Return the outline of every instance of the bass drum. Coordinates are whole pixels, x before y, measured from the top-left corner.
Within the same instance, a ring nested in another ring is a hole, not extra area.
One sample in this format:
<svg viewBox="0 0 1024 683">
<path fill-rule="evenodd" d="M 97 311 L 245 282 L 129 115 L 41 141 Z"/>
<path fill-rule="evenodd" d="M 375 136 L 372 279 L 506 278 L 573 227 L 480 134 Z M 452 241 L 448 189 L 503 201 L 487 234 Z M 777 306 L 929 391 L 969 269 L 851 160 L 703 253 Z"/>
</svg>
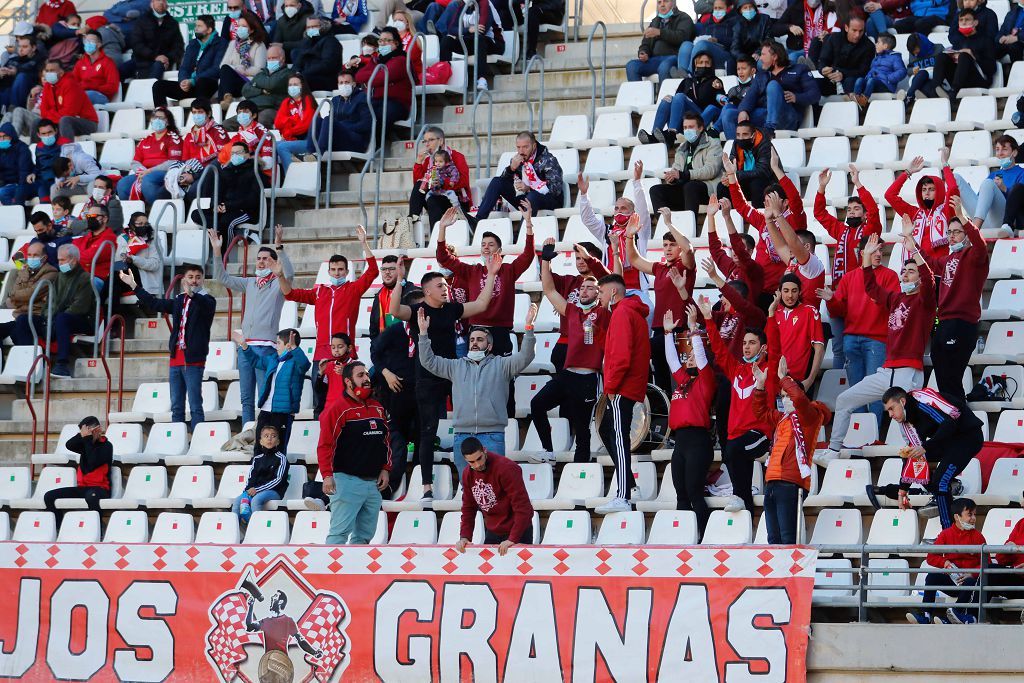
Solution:
<svg viewBox="0 0 1024 683">
<path fill-rule="evenodd" d="M 664 447 L 670 434 L 668 423 L 670 399 L 659 387 L 648 383 L 644 402 L 634 405 L 630 429 L 630 445 L 632 454 L 649 452 Z M 595 423 L 599 428 L 608 404 L 607 395 L 601 395 L 595 410 Z"/>
</svg>

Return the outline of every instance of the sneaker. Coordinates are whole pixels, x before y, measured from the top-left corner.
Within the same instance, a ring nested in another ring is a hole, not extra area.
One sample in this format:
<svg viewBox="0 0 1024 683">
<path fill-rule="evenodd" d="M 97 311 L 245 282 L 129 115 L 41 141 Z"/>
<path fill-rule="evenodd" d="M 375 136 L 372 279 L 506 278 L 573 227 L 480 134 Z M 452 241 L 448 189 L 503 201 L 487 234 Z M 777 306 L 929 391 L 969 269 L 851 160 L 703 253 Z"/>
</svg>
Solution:
<svg viewBox="0 0 1024 683">
<path fill-rule="evenodd" d="M 962 480 L 958 478 L 954 478 L 951 487 L 950 493 L 953 498 L 957 498 L 962 496 L 964 492 L 964 488 Z"/>
<path fill-rule="evenodd" d="M 877 497 L 877 492 L 874 486 L 870 484 L 865 486 L 867 496 L 871 504 L 875 510 L 881 509 L 880 503 Z"/>
<path fill-rule="evenodd" d="M 321 498 L 315 497 L 304 497 L 304 504 L 306 508 L 311 510 L 318 511 L 322 511 L 326 510 L 326 506 Z"/>
<path fill-rule="evenodd" d="M 901 101 L 906 100 L 907 96 L 907 91 L 904 89 L 899 89 L 895 94 L 895 99 Z"/>
<path fill-rule="evenodd" d="M 65 363 L 58 363 L 51 368 L 50 376 L 56 378 L 72 378 L 73 376 L 69 366 Z"/>
<path fill-rule="evenodd" d="M 907 612 L 906 617 L 909 622 L 913 624 L 927 625 L 932 623 L 932 619 L 929 612 L 918 613 L 914 612 Z"/>
<path fill-rule="evenodd" d="M 812 458 L 812 462 L 827 469 L 828 463 L 838 459 L 841 457 L 839 451 L 832 449 L 828 449 L 824 450 L 817 450 Z"/>
<path fill-rule="evenodd" d="M 708 126 L 705 130 L 705 134 L 711 139 L 719 139 L 721 136 L 721 132 L 719 131 L 713 126 Z"/>
<path fill-rule="evenodd" d="M 434 35 L 437 35 L 437 32 L 435 22 L 432 20 L 428 20 L 425 25 L 426 33 Z"/>
<path fill-rule="evenodd" d="M 968 613 L 964 610 L 959 610 L 951 608 L 946 610 L 946 615 L 949 622 L 954 624 L 969 625 L 977 623 L 976 617 Z"/>
<path fill-rule="evenodd" d="M 651 132 L 655 140 L 660 143 L 667 144 L 666 141 L 667 138 L 666 131 L 662 129 L 655 129 Z"/>
<path fill-rule="evenodd" d="M 999 230 L 998 237 L 1003 238 L 1013 238 L 1014 234 L 1013 228 L 1009 224 L 1003 223 Z"/>
<path fill-rule="evenodd" d="M 645 145 L 655 143 L 655 139 L 652 134 L 648 132 L 643 130 L 638 130 L 637 137 L 640 142 Z"/>
<path fill-rule="evenodd" d="M 729 501 L 726 504 L 723 509 L 727 512 L 738 512 L 745 509 L 745 505 L 743 499 L 735 495 L 730 497 Z"/>
<path fill-rule="evenodd" d="M 904 99 L 905 105 L 905 109 L 911 108 L 916 100 L 916 96 L 907 96 L 905 100 Z"/>
<path fill-rule="evenodd" d="M 937 517 L 939 513 L 936 501 L 933 497 L 926 505 L 918 509 L 918 514 L 922 517 L 928 519 Z"/>
<path fill-rule="evenodd" d="M 937 615 L 932 618 L 932 622 L 937 625 L 949 625 L 950 621 L 945 617 Z"/>
<path fill-rule="evenodd" d="M 556 461 L 553 452 L 547 451 L 542 452 L 533 452 L 528 455 L 528 460 L 532 463 L 538 464 L 553 463 Z"/>
<path fill-rule="evenodd" d="M 434 499 L 432 491 L 426 491 L 423 495 L 419 501 L 421 505 L 425 506 L 432 506 Z"/>
<path fill-rule="evenodd" d="M 489 89 L 488 83 L 486 79 L 481 77 L 477 79 L 477 83 L 476 86 L 478 91 L 488 91 Z"/>
<path fill-rule="evenodd" d="M 632 510 L 630 503 L 626 500 L 622 498 L 613 498 L 604 504 L 595 508 L 595 513 L 602 515 L 618 512 L 627 512 Z"/>
</svg>

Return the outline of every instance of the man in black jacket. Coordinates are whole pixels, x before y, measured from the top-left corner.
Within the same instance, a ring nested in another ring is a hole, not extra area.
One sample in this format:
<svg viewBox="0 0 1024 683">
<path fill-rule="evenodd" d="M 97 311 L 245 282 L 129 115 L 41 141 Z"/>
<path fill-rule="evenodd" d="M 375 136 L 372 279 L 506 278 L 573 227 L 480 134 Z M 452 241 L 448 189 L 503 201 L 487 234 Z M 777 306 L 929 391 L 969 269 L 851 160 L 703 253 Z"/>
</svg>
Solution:
<svg viewBox="0 0 1024 683">
<path fill-rule="evenodd" d="M 891 387 L 883 394 L 882 401 L 889 417 L 899 424 L 908 445 L 901 450 L 901 457 L 908 458 L 900 483 L 879 487 L 867 486 L 868 496 L 874 506 L 878 508 L 877 494 L 898 499 L 901 509 L 910 509 L 909 494 L 912 484 L 922 484 L 934 499 L 919 511 L 925 517 L 939 516 L 944 529 L 952 525 L 953 521 L 950 509 L 956 484 L 955 478 L 981 450 L 984 440 L 981 421 L 961 398 L 929 389 L 907 391 L 900 387 Z M 932 463 L 929 473 L 925 463 Z"/>
<path fill-rule="evenodd" d="M 342 65 L 342 54 L 340 43 L 331 35 L 325 31 L 321 21 L 316 15 L 310 15 L 306 21 L 306 36 L 292 52 L 293 69 L 305 77 L 310 90 L 335 90 L 337 83 L 337 77 Z"/>
<path fill-rule="evenodd" d="M 679 49 L 682 43 L 693 40 L 696 35 L 695 26 L 690 16 L 676 7 L 676 0 L 656 0 L 657 15 L 643 33 L 643 39 L 638 50 L 637 58 L 626 63 L 627 81 L 636 81 L 657 74 L 661 82 L 669 78 L 673 67 L 677 64 Z"/>
<path fill-rule="evenodd" d="M 525 199 L 529 202 L 535 216 L 541 210 L 552 210 L 563 207 L 563 175 L 559 162 L 546 147 L 538 143 L 536 136 L 531 131 L 522 131 L 516 137 L 516 154 L 499 176 L 491 180 L 480 203 L 475 217 L 468 217 L 472 226 L 476 221 L 486 219 L 502 197 L 518 209 Z"/>
<path fill-rule="evenodd" d="M 152 0 L 150 6 L 151 11 L 142 15 L 135 22 L 130 41 L 133 57 L 121 64 L 121 74 L 123 78 L 151 78 L 162 79 L 164 72 L 181 61 L 184 51 L 184 42 L 178 23 L 168 12 L 167 0 Z"/>
<path fill-rule="evenodd" d="M 403 298 L 416 288 L 414 284 L 400 278 L 399 265 L 399 257 L 393 253 L 381 258 L 380 271 L 382 286 L 373 297 L 373 302 L 370 314 L 369 329 L 369 337 L 371 341 L 375 340 L 387 327 L 399 321 L 388 315 L 390 304 L 390 297 L 396 293 Z"/>
<path fill-rule="evenodd" d="M 40 74 L 45 60 L 45 55 L 39 51 L 35 42 L 30 35 L 17 38 L 16 54 L 8 60 L 4 66 L 0 68 L 0 105 L 6 105 L 9 111 L 17 107 L 26 107 L 28 96 L 33 87 L 39 83 Z"/>
<path fill-rule="evenodd" d="M 191 414 L 190 429 L 205 421 L 201 390 L 206 358 L 208 354 L 211 329 L 216 309 L 216 299 L 205 290 L 203 271 L 199 265 L 184 264 L 181 282 L 182 292 L 172 299 L 158 298 L 138 285 L 130 270 L 121 271 L 120 277 L 130 290 L 134 290 L 140 302 L 145 308 L 172 315 L 172 327 L 168 345 L 170 356 L 169 379 L 173 422 L 185 422 L 185 398 L 187 393 Z"/>
<path fill-rule="evenodd" d="M 224 166 L 217 169 L 220 178 L 216 208 L 197 209 L 192 212 L 192 221 L 217 230 L 225 244 L 233 238 L 235 229 L 242 230 L 242 226 L 259 223 L 260 215 L 260 205 L 264 201 L 262 179 L 254 172 L 248 146 L 243 140 L 238 140 L 232 144 L 230 161 Z M 212 180 L 196 191 L 199 197 L 212 198 L 213 184 Z M 248 236 L 251 241 L 258 243 L 261 226 L 257 226 L 256 230 Z"/>
<path fill-rule="evenodd" d="M 775 181 L 775 175 L 771 168 L 771 157 L 772 145 L 767 136 L 749 121 L 745 121 L 735 126 L 735 142 L 729 156 L 736 165 L 736 176 L 744 195 L 757 208 L 763 207 L 763 197 L 765 189 Z M 729 197 L 728 186 L 720 182 L 717 188 L 717 195 L 721 197 Z"/>
<path fill-rule="evenodd" d="M 825 40 L 817 63 L 823 78 L 819 83 L 821 94 L 828 97 L 837 93 L 837 86 L 841 83 L 845 93 L 852 93 L 856 80 L 867 75 L 875 55 L 875 46 L 865 34 L 865 20 L 854 15 L 849 19 L 844 33 L 832 33 Z"/>
<path fill-rule="evenodd" d="M 978 32 L 978 22 L 973 10 L 965 9 L 960 12 L 958 30 L 949 32 L 951 48 L 936 55 L 932 79 L 921 88 L 921 92 L 930 97 L 941 96 L 954 98 L 962 88 L 988 88 L 992 83 L 996 68 L 995 47 L 994 41 Z M 948 82 L 949 90 L 944 85 Z"/>
<path fill-rule="evenodd" d="M 93 416 L 87 416 L 79 422 L 79 433 L 67 441 L 66 448 L 79 456 L 76 471 L 76 485 L 54 489 L 44 494 L 44 503 L 46 510 L 55 513 L 57 527 L 62 523 L 64 511 L 56 508 L 56 501 L 60 499 L 84 499 L 90 510 L 99 512 L 100 500 L 111 498 L 110 472 L 113 456 L 112 446 L 106 439 L 98 419 Z"/>
</svg>

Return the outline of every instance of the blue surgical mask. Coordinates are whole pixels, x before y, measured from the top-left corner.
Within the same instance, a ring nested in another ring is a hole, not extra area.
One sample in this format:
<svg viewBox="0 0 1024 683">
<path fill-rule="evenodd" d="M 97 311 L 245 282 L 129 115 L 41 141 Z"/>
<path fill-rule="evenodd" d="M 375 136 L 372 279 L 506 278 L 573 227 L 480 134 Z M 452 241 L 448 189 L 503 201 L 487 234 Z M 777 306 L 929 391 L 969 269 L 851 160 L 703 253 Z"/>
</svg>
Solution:
<svg viewBox="0 0 1024 683">
<path fill-rule="evenodd" d="M 69 263 L 61 263 L 59 266 L 59 270 L 63 273 L 67 273 L 71 271 L 73 267 L 73 265 Z"/>
<path fill-rule="evenodd" d="M 252 116 L 247 112 L 239 112 L 236 117 L 237 122 L 241 126 L 248 126 L 252 120 Z"/>
<path fill-rule="evenodd" d="M 743 18 L 749 21 L 754 19 L 757 13 L 753 8 L 748 10 L 741 10 L 741 14 Z"/>
<path fill-rule="evenodd" d="M 47 136 L 41 136 L 41 142 L 46 146 L 53 146 L 56 142 L 56 135 L 49 135 Z"/>
<path fill-rule="evenodd" d="M 713 10 L 712 14 L 714 19 L 719 20 L 723 19 L 726 14 L 726 10 Z"/>
<path fill-rule="evenodd" d="M 165 130 L 167 123 L 163 119 L 157 118 L 153 118 L 150 123 L 150 127 L 152 131 L 159 132 Z"/>
<path fill-rule="evenodd" d="M 667 19 L 671 17 L 672 16 L 672 12 L 670 11 L 666 13 L 658 13 L 657 16 L 662 19 Z"/>
<path fill-rule="evenodd" d="M 278 60 L 267 60 L 267 68 L 269 73 L 273 73 L 277 71 L 281 66 L 281 62 Z"/>
<path fill-rule="evenodd" d="M 166 12 L 162 13 L 154 11 L 153 10 L 153 14 L 157 19 L 161 19 L 168 15 L 167 14 Z"/>
<path fill-rule="evenodd" d="M 249 38 L 250 32 L 248 28 L 239 26 L 236 31 L 236 38 L 243 41 Z"/>
<path fill-rule="evenodd" d="M 306 30 L 306 35 L 310 38 L 316 39 L 315 38 L 319 37 L 320 33 L 320 28 L 311 28 Z"/>
<path fill-rule="evenodd" d="M 298 98 L 301 93 L 301 86 L 295 85 L 289 85 L 287 89 L 288 95 L 292 98 Z"/>
<path fill-rule="evenodd" d="M 29 268 L 33 270 L 39 269 L 42 264 L 42 259 L 39 257 L 28 257 L 26 261 Z"/>
<path fill-rule="evenodd" d="M 379 45 L 378 50 L 379 55 L 383 56 L 387 56 L 389 54 L 393 51 L 393 46 L 387 44 Z"/>
<path fill-rule="evenodd" d="M 254 273 L 256 277 L 261 278 L 267 277 L 272 273 L 271 269 L 255 269 Z"/>
<path fill-rule="evenodd" d="M 246 157 L 242 154 L 232 154 L 230 158 L 231 164 L 235 166 L 239 166 L 245 163 Z"/>
<path fill-rule="evenodd" d="M 683 132 L 684 139 L 689 143 L 695 143 L 699 136 L 699 132 L 695 129 L 684 129 Z"/>
<path fill-rule="evenodd" d="M 1015 164 L 1015 160 L 1013 156 L 999 159 L 999 167 L 1004 170 L 1011 167 Z"/>
<path fill-rule="evenodd" d="M 44 78 L 46 82 L 52 85 L 57 83 L 59 79 L 59 75 L 55 72 L 44 72 Z"/>
<path fill-rule="evenodd" d="M 343 285 L 346 281 L 346 277 L 337 278 L 329 275 L 330 282 L 331 280 L 332 285 L 337 286 Z"/>
<path fill-rule="evenodd" d="M 240 18 L 242 14 L 242 10 L 233 10 L 227 13 L 230 19 L 236 20 Z"/>
<path fill-rule="evenodd" d="M 9 139 L 3 139 L 5 140 L 0 140 L 0 150 L 5 150 L 10 148 L 13 142 Z"/>
<path fill-rule="evenodd" d="M 205 113 L 194 113 L 193 118 L 194 124 L 197 126 L 204 126 L 207 120 L 207 117 Z"/>
<path fill-rule="evenodd" d="M 98 48 L 97 44 L 90 41 L 83 44 L 83 48 L 86 54 L 94 54 Z"/>
</svg>

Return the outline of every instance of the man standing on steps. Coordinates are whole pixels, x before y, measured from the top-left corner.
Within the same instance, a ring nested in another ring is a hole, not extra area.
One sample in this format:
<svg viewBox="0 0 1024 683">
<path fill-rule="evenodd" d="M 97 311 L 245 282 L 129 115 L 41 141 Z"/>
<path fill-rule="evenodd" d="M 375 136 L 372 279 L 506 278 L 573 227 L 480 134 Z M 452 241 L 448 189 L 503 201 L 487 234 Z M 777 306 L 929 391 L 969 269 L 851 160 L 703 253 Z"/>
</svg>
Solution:
<svg viewBox="0 0 1024 683">
<path fill-rule="evenodd" d="M 337 332 L 347 333 L 352 340 L 356 338 L 356 325 L 360 298 L 377 276 L 379 267 L 368 243 L 366 231 L 362 225 L 357 225 L 356 234 L 363 248 L 366 264 L 363 274 L 354 282 L 348 282 L 349 262 L 345 256 L 337 254 L 331 256 L 328 262 L 328 274 L 331 284 L 318 284 L 308 289 L 294 289 L 290 279 L 284 276 L 282 262 L 275 262 L 274 267 L 282 293 L 287 300 L 315 306 L 315 319 L 317 331 L 316 344 L 313 360 L 313 386 L 318 387 L 319 361 L 332 358 L 330 347 L 332 335 Z M 317 417 L 324 408 L 325 393 L 314 393 L 314 413 Z"/>
<path fill-rule="evenodd" d="M 410 322 L 409 337 L 418 343 L 421 330 L 418 319 L 418 311 L 423 310 L 430 323 L 426 333 L 429 338 L 433 355 L 438 358 L 456 359 L 456 322 L 486 312 L 491 302 L 495 279 L 501 264 L 500 258 L 493 256 L 487 262 L 487 274 L 484 287 L 477 299 L 466 304 L 449 301 L 449 288 L 443 275 L 437 271 L 428 272 L 420 282 L 424 297 L 421 302 L 408 305 L 401 303 L 397 297 L 392 297 L 390 314 L 401 320 Z M 424 492 L 423 503 L 432 503 L 434 443 L 439 421 L 447 414 L 447 398 L 452 389 L 451 382 L 434 375 L 423 366 L 416 354 L 415 393 L 419 423 L 419 445 L 418 454 Z"/>
<path fill-rule="evenodd" d="M 134 290 L 141 304 L 151 310 L 172 315 L 172 328 L 168 344 L 170 355 L 169 380 L 170 385 L 172 422 L 185 422 L 185 405 L 187 392 L 191 415 L 190 430 L 205 421 L 201 390 L 211 331 L 216 310 L 216 299 L 205 290 L 202 267 L 192 264 L 184 264 L 181 282 L 181 293 L 170 299 L 156 297 L 137 284 L 131 270 L 120 271 L 120 278 L 130 290 Z"/>
<path fill-rule="evenodd" d="M 241 330 L 245 342 L 255 355 L 262 356 L 276 355 L 275 341 L 279 327 L 280 316 L 285 298 L 276 281 L 273 265 L 280 259 L 284 278 L 294 277 L 294 270 L 284 250 L 282 225 L 276 225 L 274 247 L 264 246 L 257 251 L 254 275 L 247 277 L 227 275 L 222 258 L 222 238 L 216 230 L 208 229 L 212 255 L 214 277 L 229 289 L 242 294 L 245 302 L 242 317 Z M 257 372 L 248 355 L 239 354 L 238 365 L 243 424 L 255 420 L 255 396 L 263 393 L 264 372 Z"/>
<path fill-rule="evenodd" d="M 396 321 L 389 313 L 391 296 L 402 298 L 415 289 L 414 285 L 403 278 L 399 278 L 399 256 L 390 253 L 382 258 L 380 268 L 382 286 L 374 296 L 370 315 L 369 328 L 369 337 L 372 343 L 385 329 Z"/>
</svg>

